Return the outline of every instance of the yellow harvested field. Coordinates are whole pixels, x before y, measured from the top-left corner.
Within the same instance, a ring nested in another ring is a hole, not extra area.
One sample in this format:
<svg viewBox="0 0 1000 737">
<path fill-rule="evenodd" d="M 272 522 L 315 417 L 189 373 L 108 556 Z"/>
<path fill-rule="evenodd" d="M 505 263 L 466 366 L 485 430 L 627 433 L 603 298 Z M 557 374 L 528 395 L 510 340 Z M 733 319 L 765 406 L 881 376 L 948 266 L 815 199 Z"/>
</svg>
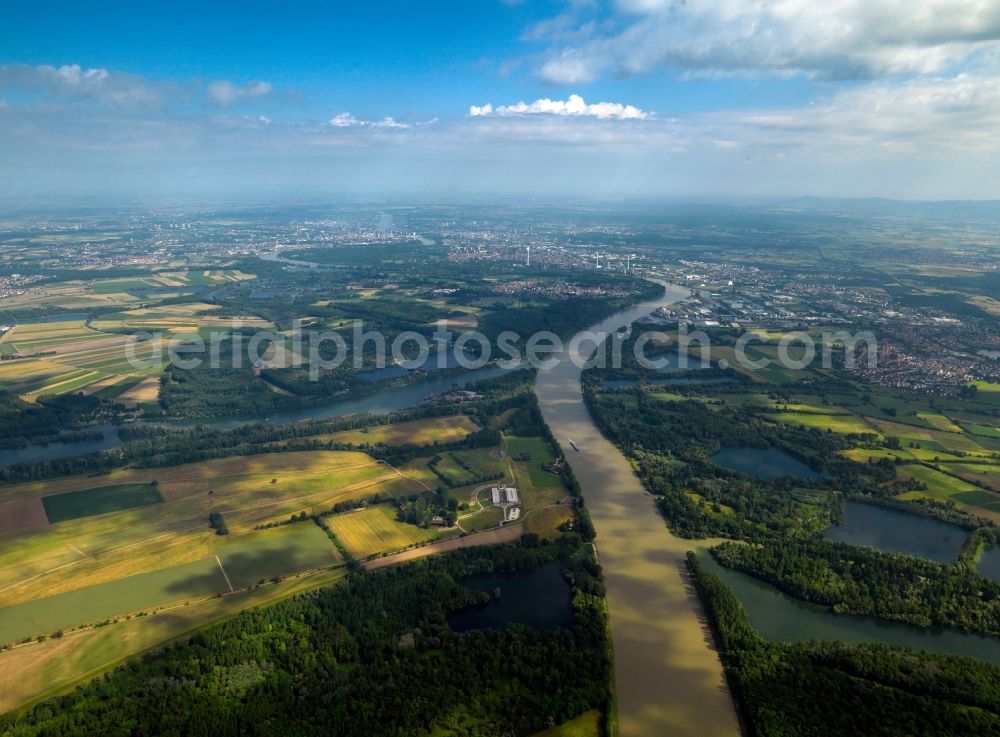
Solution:
<svg viewBox="0 0 1000 737">
<path fill-rule="evenodd" d="M 949 418 L 941 414 L 927 413 L 918 413 L 918 416 L 934 428 L 941 431 L 955 433 L 963 433 L 962 428 L 956 424 Z"/>
<path fill-rule="evenodd" d="M 400 550 L 414 544 L 432 539 L 433 533 L 413 525 L 401 523 L 395 520 L 393 509 L 383 504 L 327 518 L 328 526 L 343 546 L 356 558 L 362 559 L 376 554 Z"/>
<path fill-rule="evenodd" d="M 202 559 L 211 554 L 217 539 L 206 523 L 209 512 L 219 512 L 225 519 L 234 541 L 264 524 L 285 521 L 293 514 L 326 512 L 337 502 L 378 495 L 410 494 L 424 488 L 361 452 L 305 451 L 220 459 L 167 468 L 149 469 L 122 469 L 99 476 L 76 476 L 0 488 L 0 502 L 27 504 L 46 495 L 124 484 L 158 482 L 158 489 L 165 502 L 53 524 L 46 529 L 0 537 L 0 607 L 115 579 Z"/>
<path fill-rule="evenodd" d="M 150 402 L 158 400 L 160 385 L 159 375 L 155 375 L 149 377 L 127 390 L 117 397 L 117 400 L 129 407 L 134 407 L 143 402 Z"/>
<path fill-rule="evenodd" d="M 462 415 L 444 417 L 423 419 L 388 425 L 380 425 L 367 428 L 319 435 L 306 438 L 310 440 L 357 445 L 431 445 L 435 443 L 449 443 L 461 440 L 480 429 L 468 416 Z M 281 441 L 281 445 L 297 441 Z"/>
</svg>

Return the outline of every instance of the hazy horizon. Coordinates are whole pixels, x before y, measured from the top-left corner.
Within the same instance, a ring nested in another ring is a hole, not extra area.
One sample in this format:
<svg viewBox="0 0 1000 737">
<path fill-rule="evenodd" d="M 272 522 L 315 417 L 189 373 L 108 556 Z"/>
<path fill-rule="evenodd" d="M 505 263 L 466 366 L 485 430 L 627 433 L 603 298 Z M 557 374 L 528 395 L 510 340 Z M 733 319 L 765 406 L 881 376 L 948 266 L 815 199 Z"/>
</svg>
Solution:
<svg viewBox="0 0 1000 737">
<path fill-rule="evenodd" d="M 128 7 L 94 16 L 86 8 L 12 2 L 0 35 L 0 195 L 270 196 L 295 193 L 460 197 L 520 196 L 664 198 L 722 201 L 803 195 L 931 200 L 1000 199 L 996 170 L 1000 158 L 1000 7 L 985 0 L 930 0 L 918 15 L 897 2 L 772 3 L 635 0 L 524 3 L 500 1 L 423 5 L 394 1 L 365 6 L 281 7 L 256 2 L 207 10 L 190 5 Z"/>
</svg>

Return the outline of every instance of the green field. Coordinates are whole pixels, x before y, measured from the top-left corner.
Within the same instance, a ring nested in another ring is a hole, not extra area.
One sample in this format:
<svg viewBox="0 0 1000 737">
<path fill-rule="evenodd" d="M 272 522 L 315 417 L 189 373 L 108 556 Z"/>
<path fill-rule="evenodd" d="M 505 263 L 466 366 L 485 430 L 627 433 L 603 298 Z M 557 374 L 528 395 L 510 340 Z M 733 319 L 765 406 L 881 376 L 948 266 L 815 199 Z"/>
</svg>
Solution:
<svg viewBox="0 0 1000 737">
<path fill-rule="evenodd" d="M 990 451 L 983 446 L 988 440 L 983 438 L 983 443 L 978 443 L 968 435 L 925 428 L 878 418 L 868 418 L 870 422 L 886 435 L 896 437 L 906 446 L 912 445 L 927 450 L 949 453 L 956 451 L 976 453 L 986 455 Z"/>
<path fill-rule="evenodd" d="M 925 483 L 928 487 L 926 491 L 917 491 L 907 492 L 898 497 L 904 500 L 919 498 L 928 498 L 938 501 L 955 503 L 958 507 L 975 506 L 995 511 L 1000 511 L 1000 496 L 980 489 L 972 484 L 927 466 L 915 464 L 906 464 L 898 468 L 898 474 L 903 477 L 917 480 Z"/>
<path fill-rule="evenodd" d="M 310 520 L 274 529 L 261 531 L 232 541 L 226 541 L 218 545 L 217 553 L 234 588 L 240 588 L 276 576 L 331 566 L 341 561 L 336 549 L 324 531 Z"/>
<path fill-rule="evenodd" d="M 542 469 L 542 464 L 552 464 L 555 459 L 546 441 L 539 437 L 507 437 L 505 441 L 508 455 L 515 457 L 523 453 L 530 455 L 530 460 L 523 463 L 528 469 L 529 478 L 534 486 L 541 487 L 560 486 L 562 482 L 558 476 Z"/>
<path fill-rule="evenodd" d="M 973 435 L 984 437 L 1000 439 L 1000 428 L 987 425 L 972 423 L 963 423 L 962 426 L 966 431 Z"/>
<path fill-rule="evenodd" d="M 861 419 L 853 415 L 847 414 L 821 414 L 790 412 L 783 412 L 772 416 L 777 420 L 786 424 L 801 425 L 811 428 L 816 428 L 846 434 L 871 434 L 878 435 L 877 431 Z"/>
<path fill-rule="evenodd" d="M 26 638 L 112 617 L 139 610 L 145 610 L 178 600 L 226 592 L 228 588 L 217 563 L 213 557 L 194 562 L 91 586 L 0 609 L 0 643 L 12 643 Z"/>
<path fill-rule="evenodd" d="M 129 483 L 81 490 L 42 497 L 42 503 L 47 517 L 50 523 L 56 523 L 164 502 L 164 500 L 156 486 L 151 483 Z"/>
<path fill-rule="evenodd" d="M 689 398 L 682 394 L 667 392 L 651 392 L 648 396 L 653 399 L 665 402 L 684 401 Z"/>
<path fill-rule="evenodd" d="M 977 400 L 993 404 L 1000 404 L 1000 384 L 983 381 L 974 381 L 970 383 L 977 388 Z"/>
<path fill-rule="evenodd" d="M 957 463 L 941 464 L 942 468 L 946 469 L 949 473 L 956 475 L 970 482 L 977 483 L 994 490 L 1000 492 L 1000 464 L 978 463 Z"/>
</svg>

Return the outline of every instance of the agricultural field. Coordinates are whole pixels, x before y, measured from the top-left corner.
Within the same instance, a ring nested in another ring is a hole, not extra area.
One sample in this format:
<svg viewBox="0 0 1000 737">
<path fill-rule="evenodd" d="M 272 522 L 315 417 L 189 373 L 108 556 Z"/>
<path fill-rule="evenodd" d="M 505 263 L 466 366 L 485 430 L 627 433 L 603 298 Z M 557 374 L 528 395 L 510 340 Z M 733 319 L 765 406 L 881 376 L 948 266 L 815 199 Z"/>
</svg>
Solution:
<svg viewBox="0 0 1000 737">
<path fill-rule="evenodd" d="M 307 451 L 221 459 L 167 468 L 147 470 L 123 469 L 101 476 L 102 486 L 147 485 L 155 481 L 163 502 L 39 527 L 36 513 L 41 497 L 98 488 L 95 477 L 72 477 L 0 488 L 0 504 L 15 504 L 36 509 L 32 518 L 25 514 L 25 524 L 0 539 L 0 606 L 7 606 L 63 592 L 213 557 L 218 546 L 235 544 L 242 539 L 267 540 L 265 535 L 254 536 L 255 527 L 287 520 L 292 514 L 325 512 L 338 502 L 379 494 L 389 496 L 423 491 L 425 487 L 361 452 Z M 207 518 L 212 511 L 223 515 L 231 534 L 223 541 L 208 527 Z M 298 558 L 309 551 L 298 551 Z"/>
<path fill-rule="evenodd" d="M 912 491 L 898 496 L 904 500 L 919 498 L 927 498 L 946 503 L 952 503 L 959 508 L 968 512 L 996 520 L 1000 519 L 1000 494 L 987 491 L 971 483 L 925 465 L 913 464 L 906 464 L 898 467 L 898 476 L 915 479 L 927 485 L 927 491 Z"/>
<path fill-rule="evenodd" d="M 190 563 L 90 586 L 0 609 L 0 643 L 12 643 L 31 637 L 159 606 L 177 600 L 203 597 L 226 592 L 229 588 L 215 559 L 211 557 Z"/>
<path fill-rule="evenodd" d="M 1000 384 L 983 381 L 973 381 L 972 385 L 976 387 L 977 391 L 977 401 L 986 402 L 992 404 L 1000 404 Z"/>
<path fill-rule="evenodd" d="M 436 462 L 429 463 L 428 467 L 437 475 L 436 486 L 445 483 L 454 488 L 469 486 L 478 483 L 478 479 L 488 477 L 507 472 L 507 466 L 500 460 L 495 449 L 480 448 L 439 454 Z"/>
<path fill-rule="evenodd" d="M 770 417 L 780 422 L 831 431 L 844 434 L 861 434 L 880 435 L 877 431 L 860 417 L 844 412 L 829 414 L 822 414 L 809 411 L 791 411 L 778 413 Z"/>
<path fill-rule="evenodd" d="M 962 428 L 967 432 L 972 435 L 989 438 L 1000 439 L 1000 427 L 992 425 L 987 425 L 972 423 L 962 423 Z"/>
<path fill-rule="evenodd" d="M 978 484 L 1000 493 L 1000 459 L 992 463 L 941 463 L 940 467 L 950 473 L 972 483 Z"/>
<path fill-rule="evenodd" d="M 994 450 L 987 439 L 975 439 L 965 434 L 923 428 L 912 425 L 876 418 L 868 417 L 868 421 L 885 435 L 898 438 L 903 445 L 953 455 L 958 451 L 973 455 L 989 456 Z"/>
<path fill-rule="evenodd" d="M 560 528 L 563 524 L 571 522 L 575 519 L 573 509 L 569 503 L 556 506 L 551 506 L 528 511 L 523 517 L 524 532 L 537 534 L 544 538 L 557 538 L 561 533 Z"/>
<path fill-rule="evenodd" d="M 414 525 L 402 523 L 396 520 L 394 508 L 388 505 L 377 505 L 327 518 L 327 524 L 340 543 L 349 551 L 354 558 L 363 559 L 373 555 L 399 550 L 416 544 L 434 539 L 442 534 L 457 534 L 459 530 L 437 532 L 431 529 L 424 529 Z"/>
<path fill-rule="evenodd" d="M 378 425 L 360 429 L 310 436 L 308 440 L 361 446 L 372 445 L 388 445 L 392 446 L 407 445 L 426 446 L 460 441 L 480 428 L 467 416 L 463 415 L 422 419 L 394 424 Z M 280 441 L 274 445 L 294 444 L 300 440 Z"/>
<path fill-rule="evenodd" d="M 124 388 L 127 379 L 159 373 L 163 365 L 158 338 L 129 347 L 127 335 L 101 332 L 81 321 L 60 321 L 16 326 L 0 339 L 0 353 L 7 355 L 23 355 L 27 358 L 0 362 L 0 389 L 18 393 L 24 400 L 31 401 L 41 394 L 90 393 L 104 391 L 116 386 Z"/>
<path fill-rule="evenodd" d="M 233 588 L 242 588 L 272 577 L 329 567 L 342 561 L 336 549 L 324 531 L 310 520 L 273 529 L 264 530 L 231 540 L 227 536 L 216 545 L 216 553 Z"/>
<path fill-rule="evenodd" d="M 65 692 L 83 680 L 97 676 L 128 658 L 142 653 L 248 608 L 269 604 L 300 592 L 335 583 L 344 576 L 343 569 L 290 578 L 281 582 L 218 597 L 198 600 L 183 606 L 171 605 L 147 616 L 121 620 L 105 626 L 65 632 L 64 636 L 0 652 L 0 712 L 26 706 L 42 698 Z"/>
<path fill-rule="evenodd" d="M 541 488 L 563 485 L 561 479 L 553 473 L 546 471 L 542 468 L 543 464 L 552 464 L 556 460 L 547 442 L 539 437 L 521 437 L 509 436 L 504 439 L 507 453 L 512 459 L 526 453 L 531 459 L 526 461 L 515 462 L 526 467 L 529 478 L 533 486 Z"/>
<path fill-rule="evenodd" d="M 16 325 L 0 338 L 0 354 L 25 358 L 0 362 L 0 390 L 14 391 L 29 402 L 43 394 L 62 394 L 80 392 L 120 401 L 129 408 L 157 400 L 159 376 L 167 360 L 168 341 L 195 338 L 210 341 L 213 335 L 221 336 L 234 328 L 271 329 L 274 324 L 255 316 L 218 316 L 220 306 L 199 302 L 150 307 L 139 307 L 103 314 L 96 320 L 74 319 Z M 137 343 L 132 334 L 151 333 Z"/>
<path fill-rule="evenodd" d="M 41 500 L 48 520 L 52 524 L 61 522 L 164 502 L 155 484 L 140 484 L 123 484 L 99 487 L 44 496 Z"/>
<path fill-rule="evenodd" d="M 922 413 L 917 413 L 918 417 L 928 423 L 932 428 L 946 432 L 957 433 L 963 432 L 962 428 L 945 415 L 932 413 Z"/>
</svg>

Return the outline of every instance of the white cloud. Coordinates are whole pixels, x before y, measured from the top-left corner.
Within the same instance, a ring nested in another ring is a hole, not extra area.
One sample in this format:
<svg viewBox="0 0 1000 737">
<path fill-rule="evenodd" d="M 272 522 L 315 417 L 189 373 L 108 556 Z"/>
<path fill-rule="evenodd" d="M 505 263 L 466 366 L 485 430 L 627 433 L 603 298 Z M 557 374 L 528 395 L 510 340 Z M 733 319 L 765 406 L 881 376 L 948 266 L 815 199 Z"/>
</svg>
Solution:
<svg viewBox="0 0 1000 737">
<path fill-rule="evenodd" d="M 297 119 L 267 110 L 236 114 L 187 103 L 204 101 L 206 84 L 153 83 L 105 69 L 0 67 L 0 131 L 0 193 L 27 183 L 43 192 L 55 170 L 82 191 L 109 181 L 116 170 L 129 188 L 158 185 L 168 175 L 183 183 L 197 170 L 207 188 L 270 186 L 296 162 L 313 169 L 315 183 L 335 169 L 348 189 L 361 177 L 373 187 L 420 186 L 418 174 L 456 192 L 500 186 L 542 192 L 622 195 L 664 192 L 713 192 L 712 188 L 751 194 L 797 189 L 801 193 L 1000 197 L 1000 136 L 1000 72 L 980 71 L 877 81 L 848 86 L 818 85 L 813 103 L 779 108 L 735 109 L 659 116 L 622 103 L 588 103 L 580 96 L 503 105 L 471 105 L 468 117 L 404 123 L 394 117 L 365 119 L 344 111 L 326 121 Z M 165 104 L 118 107 L 124 99 L 135 100 L 148 93 Z M 41 94 L 5 96 L 4 86 L 35 90 Z M 412 165 L 414 173 L 401 181 L 393 176 Z"/>
<path fill-rule="evenodd" d="M 371 123 L 371 126 L 375 128 L 387 128 L 404 129 L 412 127 L 408 124 L 397 121 L 392 117 L 388 116 L 379 121 Z"/>
<path fill-rule="evenodd" d="M 988 51 L 1000 49 L 1000 3 L 991 0 L 772 0 L 763 3 L 758 0 L 620 0 L 611 4 L 579 4 L 552 21 L 539 25 L 528 37 L 549 46 L 538 72 L 544 80 L 559 84 L 580 84 L 607 74 L 641 74 L 663 66 L 688 74 L 799 73 L 826 79 L 864 79 L 903 75 L 937 74 Z"/>
<path fill-rule="evenodd" d="M 339 128 L 362 127 L 367 127 L 379 129 L 407 129 L 411 127 L 410 124 L 397 121 L 392 117 L 388 116 L 378 121 L 365 120 L 357 118 L 348 112 L 343 112 L 331 118 L 328 122 L 330 126 Z"/>
<path fill-rule="evenodd" d="M 619 103 L 603 102 L 588 104 L 580 95 L 572 94 L 565 100 L 552 100 L 548 98 L 542 98 L 530 103 L 521 102 L 511 105 L 493 107 L 491 103 L 480 106 L 472 105 L 469 109 L 469 117 L 528 115 L 541 114 L 568 117 L 591 117 L 601 119 L 638 120 L 650 118 L 650 114 L 634 106 Z"/>
<path fill-rule="evenodd" d="M 328 121 L 331 126 L 341 128 L 364 125 L 364 122 L 356 118 L 348 112 L 343 112 L 334 116 Z"/>
<path fill-rule="evenodd" d="M 138 76 L 96 68 L 85 69 L 76 64 L 55 67 L 51 65 L 0 64 L 0 88 L 11 87 L 42 93 L 52 97 L 64 97 L 85 100 L 90 100 L 113 105 L 152 104 L 159 102 L 169 85 L 157 84 Z"/>
<path fill-rule="evenodd" d="M 240 85 L 236 85 L 227 80 L 218 80 L 209 84 L 206 91 L 208 99 L 216 104 L 225 106 L 240 100 L 258 98 L 269 95 L 273 90 L 273 84 L 262 81 L 251 81 Z"/>
</svg>

